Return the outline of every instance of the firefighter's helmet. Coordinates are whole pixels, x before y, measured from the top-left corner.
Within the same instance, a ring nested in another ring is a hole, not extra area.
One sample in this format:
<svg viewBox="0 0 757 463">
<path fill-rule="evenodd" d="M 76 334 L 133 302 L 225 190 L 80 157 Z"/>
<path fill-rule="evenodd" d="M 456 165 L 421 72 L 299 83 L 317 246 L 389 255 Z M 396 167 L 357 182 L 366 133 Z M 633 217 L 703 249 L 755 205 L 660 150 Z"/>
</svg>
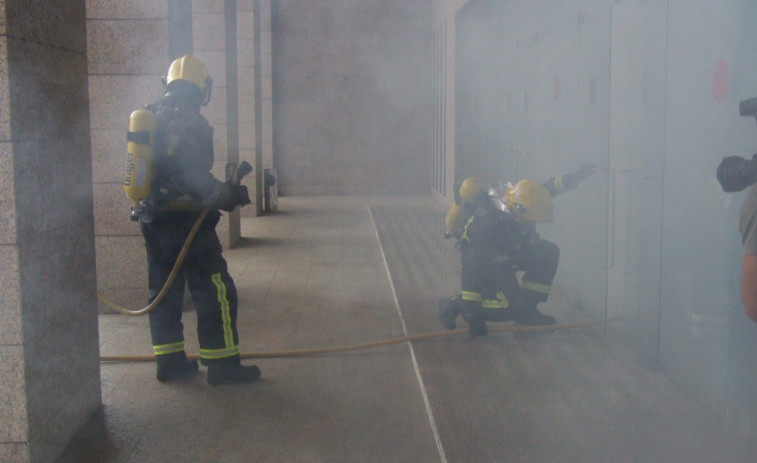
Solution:
<svg viewBox="0 0 757 463">
<path fill-rule="evenodd" d="M 462 200 L 467 203 L 473 203 L 478 197 L 485 189 L 483 183 L 479 178 L 475 177 L 467 177 L 462 183 L 459 189 L 459 195 Z"/>
<path fill-rule="evenodd" d="M 519 221 L 534 221 L 544 223 L 548 223 L 552 221 L 553 217 L 553 209 L 551 196 L 543 185 L 533 180 L 528 179 L 524 179 L 507 188 L 504 195 L 504 201 L 509 212 Z"/>
<path fill-rule="evenodd" d="M 181 84 L 181 82 L 188 82 L 194 85 L 199 91 L 200 105 L 206 105 L 210 100 L 212 85 L 212 80 L 206 67 L 203 62 L 188 54 L 177 59 L 172 62 L 164 79 L 167 93 L 173 87 L 187 84 Z"/>
</svg>

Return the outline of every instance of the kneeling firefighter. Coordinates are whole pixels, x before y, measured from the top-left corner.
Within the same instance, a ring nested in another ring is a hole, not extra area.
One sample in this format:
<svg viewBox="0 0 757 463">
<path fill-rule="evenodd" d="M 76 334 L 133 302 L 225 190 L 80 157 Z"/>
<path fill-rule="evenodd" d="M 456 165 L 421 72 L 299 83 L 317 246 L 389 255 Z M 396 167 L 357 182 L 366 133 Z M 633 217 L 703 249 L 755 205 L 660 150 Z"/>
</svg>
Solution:
<svg viewBox="0 0 757 463">
<path fill-rule="evenodd" d="M 468 323 L 470 336 L 483 336 L 487 334 L 486 322 L 513 321 L 522 325 L 554 325 L 556 319 L 537 310 L 537 304 L 547 301 L 558 266 L 559 250 L 557 245 L 540 237 L 536 230 L 536 224 L 552 222 L 553 215 L 552 197 L 576 187 L 583 180 L 596 171 L 596 164 L 586 164 L 574 172 L 551 178 L 543 183 L 525 179 L 498 189 L 484 190 L 482 183 L 474 177 L 466 179 L 461 186 L 459 196 L 446 218 L 447 236 L 457 238 L 461 254 L 461 294 L 441 299 L 438 304 L 438 317 L 444 327 L 451 330 L 456 328 L 456 319 L 459 314 Z M 516 272 L 524 272 L 519 283 Z"/>
<path fill-rule="evenodd" d="M 227 268 L 215 227 L 222 216 L 219 210 L 230 211 L 250 203 L 248 189 L 231 178 L 225 182 L 215 179 L 211 173 L 214 161 L 213 142 L 213 129 L 200 113 L 200 107 L 209 103 L 212 81 L 204 64 L 189 54 L 173 61 L 164 80 L 165 95 L 160 101 L 132 113 L 128 138 L 129 152 L 125 190 L 135 203 L 131 217 L 139 222 L 147 250 L 150 303 L 154 300 L 166 282 L 188 235 L 204 209 L 208 211 L 202 221 L 176 277 L 165 297 L 149 315 L 150 328 L 159 381 L 171 381 L 198 372 L 198 361 L 187 359 L 184 346 L 182 310 L 185 285 L 189 288 L 197 313 L 197 330 L 202 364 L 208 367 L 207 382 L 212 385 L 252 382 L 261 375 L 256 365 L 241 365 L 237 327 L 237 290 Z"/>
</svg>

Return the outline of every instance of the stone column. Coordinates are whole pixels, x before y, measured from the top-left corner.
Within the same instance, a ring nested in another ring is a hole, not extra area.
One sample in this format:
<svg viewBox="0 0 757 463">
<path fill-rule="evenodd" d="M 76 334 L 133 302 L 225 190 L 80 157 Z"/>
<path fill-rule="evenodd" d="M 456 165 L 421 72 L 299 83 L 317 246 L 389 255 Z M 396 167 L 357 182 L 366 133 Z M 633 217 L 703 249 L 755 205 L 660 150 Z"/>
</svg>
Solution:
<svg viewBox="0 0 757 463">
<path fill-rule="evenodd" d="M 126 196 L 123 187 L 126 151 L 126 136 L 131 112 L 157 100 L 163 96 L 163 87 L 160 78 L 165 75 L 170 63 L 170 33 L 172 27 L 178 28 L 179 20 L 169 21 L 168 1 L 120 2 L 112 0 L 87 0 L 87 39 L 90 91 L 93 186 L 94 190 L 97 273 L 97 288 L 116 302 L 131 309 L 140 309 L 146 305 L 148 296 L 146 256 L 142 237 L 137 222 L 129 221 L 131 202 Z M 100 312 L 110 311 L 100 302 Z"/>
<path fill-rule="evenodd" d="M 261 150 L 262 162 L 263 168 L 275 168 L 275 163 L 273 149 L 273 128 L 272 53 L 271 7 L 271 0 L 258 0 L 260 3 L 260 33 L 259 37 L 260 41 L 260 69 L 261 93 L 260 99 L 262 120 L 261 129 Z"/>
<path fill-rule="evenodd" d="M 5 0 L 0 8 L 0 289 L 0 424 L 0 462 L 52 462 L 87 419 L 101 406 L 95 267 L 92 176 L 85 26 L 85 0 L 51 0 L 33 3 L 33 15 L 29 14 L 29 0 Z"/>
<path fill-rule="evenodd" d="M 192 0 L 192 35 L 194 56 L 205 63 L 213 80 L 212 97 L 210 103 L 201 110 L 214 129 L 214 142 L 215 160 L 213 174 L 220 179 L 225 179 L 226 164 L 239 164 L 239 118 L 237 82 L 238 78 L 237 65 L 236 0 L 213 1 L 201 0 Z M 236 208 L 232 213 L 225 212 L 217 227 L 217 232 L 224 248 L 233 247 L 240 238 L 240 208 Z M 247 178 L 244 184 L 249 184 Z"/>
<path fill-rule="evenodd" d="M 261 164 L 256 161 L 256 144 L 258 137 L 256 128 L 255 55 L 255 33 L 254 29 L 255 17 L 254 0 L 237 0 L 237 46 L 238 80 L 239 132 L 239 160 L 249 162 L 255 169 L 249 181 L 245 182 L 251 194 L 252 204 L 241 209 L 241 216 L 254 217 L 262 210 L 262 190 L 258 181 L 261 177 Z"/>
<path fill-rule="evenodd" d="M 253 217 L 263 213 L 263 170 L 273 167 L 272 144 L 272 98 L 271 63 L 271 11 L 270 0 L 237 0 L 237 42 L 239 121 L 239 160 L 248 162 L 255 167 L 255 175 L 247 184 L 252 195 L 254 191 L 253 204 L 241 210 L 241 216 Z"/>
</svg>

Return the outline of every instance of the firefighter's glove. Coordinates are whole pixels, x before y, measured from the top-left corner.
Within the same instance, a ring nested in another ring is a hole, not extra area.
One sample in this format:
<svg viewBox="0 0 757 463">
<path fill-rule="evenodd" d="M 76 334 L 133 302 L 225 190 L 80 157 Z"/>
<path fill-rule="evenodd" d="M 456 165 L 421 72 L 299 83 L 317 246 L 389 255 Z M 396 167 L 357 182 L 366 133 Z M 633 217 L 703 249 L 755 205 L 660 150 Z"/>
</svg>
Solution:
<svg viewBox="0 0 757 463">
<path fill-rule="evenodd" d="M 239 184 L 227 184 L 228 192 L 226 199 L 220 207 L 219 205 L 219 209 L 229 212 L 233 211 L 238 206 L 243 206 L 251 203 L 247 187 Z"/>
<path fill-rule="evenodd" d="M 597 167 L 596 163 L 589 163 L 582 165 L 579 169 L 574 172 L 575 177 L 577 182 L 580 182 L 587 178 L 597 171 Z"/>
<path fill-rule="evenodd" d="M 737 192 L 741 191 L 757 182 L 757 154 L 755 154 L 750 161 L 739 156 L 731 156 L 723 158 L 717 170 L 717 178 L 724 192 Z"/>
</svg>

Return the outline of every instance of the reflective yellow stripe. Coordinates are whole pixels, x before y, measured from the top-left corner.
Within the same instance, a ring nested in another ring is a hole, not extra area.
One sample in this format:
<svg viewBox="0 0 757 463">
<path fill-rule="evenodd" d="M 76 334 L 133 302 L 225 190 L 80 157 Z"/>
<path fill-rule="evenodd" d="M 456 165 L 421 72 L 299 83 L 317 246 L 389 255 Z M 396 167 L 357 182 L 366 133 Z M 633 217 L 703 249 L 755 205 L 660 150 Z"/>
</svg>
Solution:
<svg viewBox="0 0 757 463">
<path fill-rule="evenodd" d="M 509 301 L 503 292 L 499 291 L 496 295 L 497 299 L 486 299 L 482 301 L 482 307 L 492 309 L 504 309 L 509 307 Z"/>
<path fill-rule="evenodd" d="M 218 359 L 230 357 L 235 356 L 239 354 L 239 350 L 238 346 L 233 346 L 233 347 L 221 349 L 200 349 L 201 358 L 206 359 Z"/>
<path fill-rule="evenodd" d="M 491 309 L 501 309 L 506 308 L 499 300 L 493 299 L 482 300 L 482 308 Z"/>
<path fill-rule="evenodd" d="M 545 294 L 550 294 L 551 286 L 549 285 L 533 283 L 526 281 L 522 281 L 522 287 L 525 289 Z"/>
<path fill-rule="evenodd" d="M 154 355 L 159 356 L 157 355 L 162 355 L 185 351 L 184 350 L 184 340 L 179 342 L 162 345 L 154 345 L 153 347 Z"/>
<path fill-rule="evenodd" d="M 475 215 L 474 215 L 469 218 L 469 219 L 464 227 L 464 229 L 461 240 L 470 241 L 469 237 L 467 235 L 468 228 L 470 224 L 474 221 L 475 217 Z"/>
<path fill-rule="evenodd" d="M 231 325 L 230 305 L 227 298 L 226 287 L 222 280 L 221 273 L 216 273 L 210 277 L 217 289 L 217 299 L 219 303 L 223 322 L 222 324 L 223 328 L 224 342 L 225 350 L 232 349 L 238 349 L 234 342 L 233 331 Z"/>
<path fill-rule="evenodd" d="M 461 296 L 462 300 L 472 301 L 476 302 L 480 302 L 483 300 L 481 294 L 477 292 L 463 291 L 462 290 Z"/>
</svg>

